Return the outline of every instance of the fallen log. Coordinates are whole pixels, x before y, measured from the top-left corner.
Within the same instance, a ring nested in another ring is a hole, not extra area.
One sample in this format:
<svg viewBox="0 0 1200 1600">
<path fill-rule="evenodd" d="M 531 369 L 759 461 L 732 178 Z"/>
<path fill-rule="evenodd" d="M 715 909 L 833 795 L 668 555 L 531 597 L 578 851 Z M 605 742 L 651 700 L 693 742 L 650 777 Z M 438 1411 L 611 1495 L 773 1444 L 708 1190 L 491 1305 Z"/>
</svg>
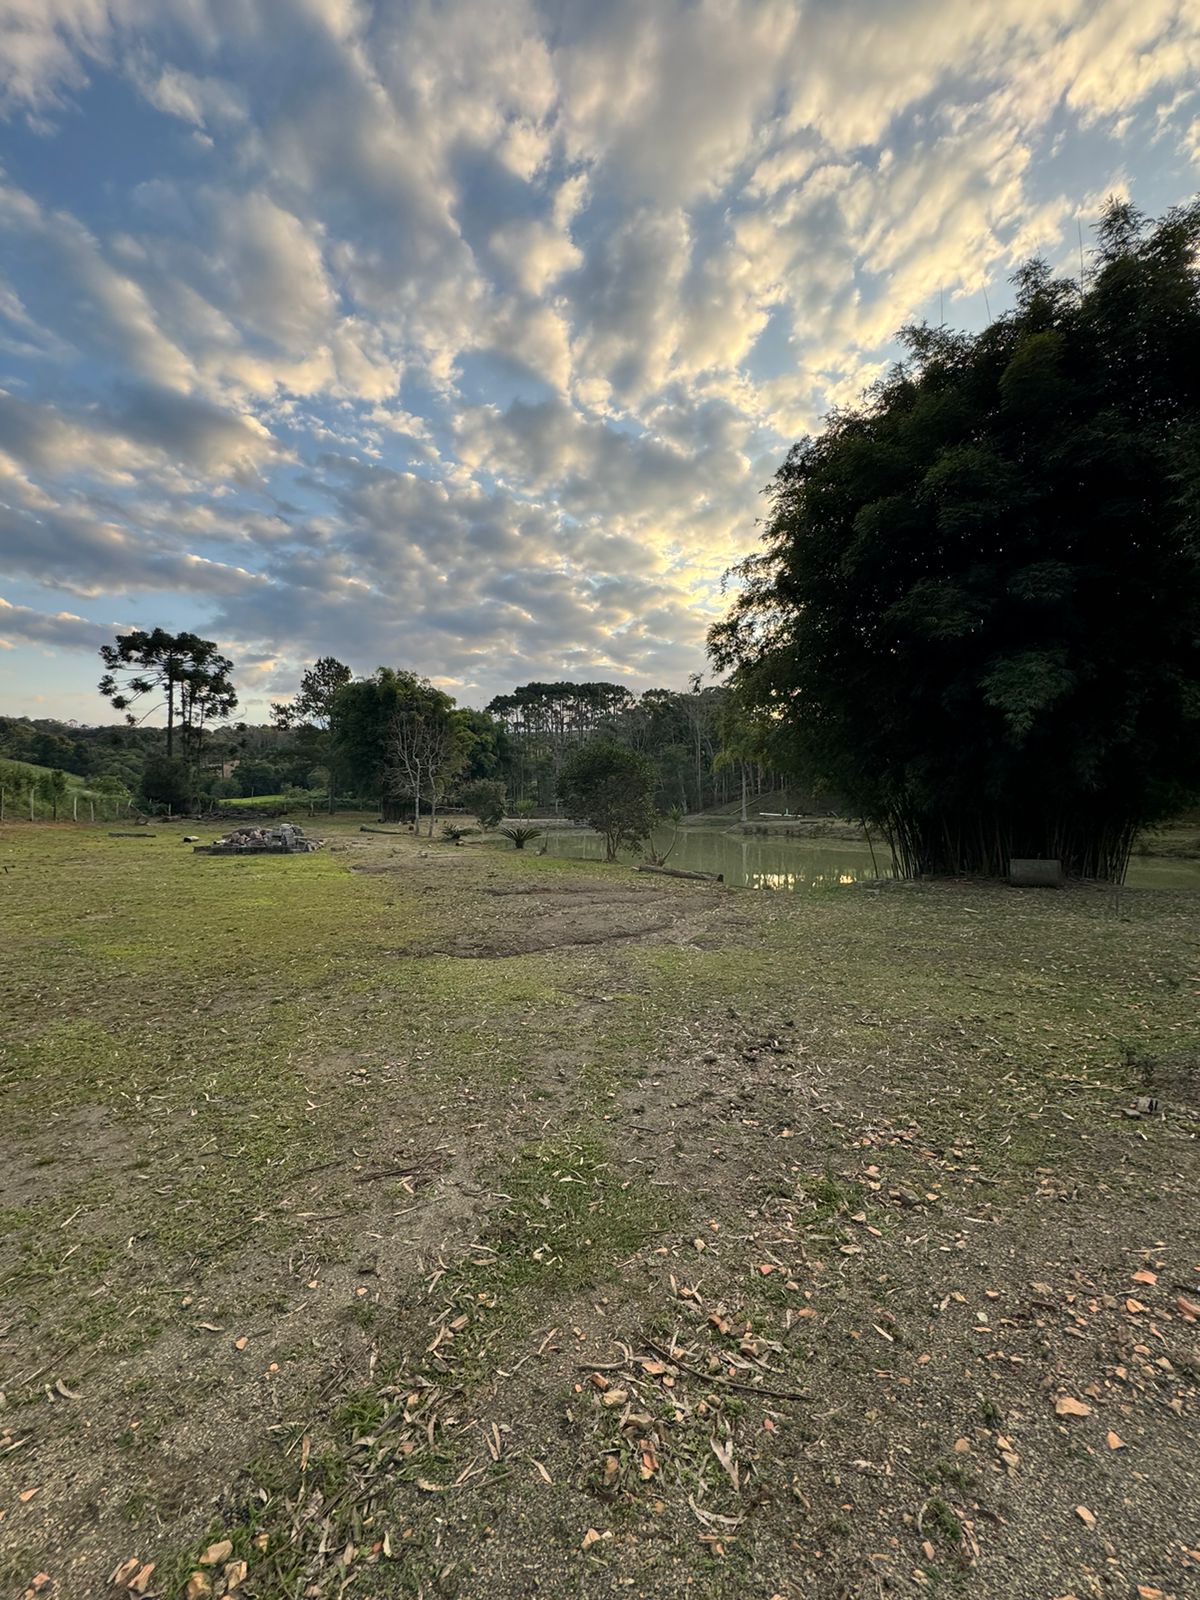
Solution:
<svg viewBox="0 0 1200 1600">
<path fill-rule="evenodd" d="M 405 836 L 411 833 L 410 829 L 382 827 L 377 827 L 366 825 L 360 825 L 360 832 L 370 834 L 383 834 L 391 836 Z"/>
<path fill-rule="evenodd" d="M 130 832 L 110 831 L 107 836 L 118 838 L 153 838 L 157 836 L 153 833 L 143 830 L 135 832 Z"/>
<path fill-rule="evenodd" d="M 718 883 L 724 883 L 724 875 L 720 873 L 716 874 L 703 872 L 674 869 L 665 866 L 647 865 L 639 865 L 634 868 L 635 871 L 684 879 Z"/>
</svg>

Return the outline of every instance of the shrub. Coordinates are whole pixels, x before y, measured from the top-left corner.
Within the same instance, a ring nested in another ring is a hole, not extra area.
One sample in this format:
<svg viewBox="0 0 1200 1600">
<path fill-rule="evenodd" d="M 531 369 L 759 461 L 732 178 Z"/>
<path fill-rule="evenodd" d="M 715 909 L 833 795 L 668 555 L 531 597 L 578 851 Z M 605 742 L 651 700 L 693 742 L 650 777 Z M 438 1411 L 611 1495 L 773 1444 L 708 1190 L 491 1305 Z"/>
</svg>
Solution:
<svg viewBox="0 0 1200 1600">
<path fill-rule="evenodd" d="M 528 842 L 541 836 L 542 830 L 535 827 L 515 826 L 501 829 L 501 835 L 511 840 L 517 850 L 523 849 Z"/>
<path fill-rule="evenodd" d="M 475 816 L 484 829 L 496 828 L 505 815 L 506 791 L 502 780 L 478 779 L 464 785 L 459 792 L 458 801 L 468 813 Z"/>
<path fill-rule="evenodd" d="M 564 764 L 557 787 L 568 817 L 583 821 L 604 836 L 607 861 L 616 861 L 619 847 L 635 848 L 648 837 L 657 819 L 652 800 L 658 778 L 651 760 L 610 738 L 596 737 L 579 746 Z"/>
</svg>

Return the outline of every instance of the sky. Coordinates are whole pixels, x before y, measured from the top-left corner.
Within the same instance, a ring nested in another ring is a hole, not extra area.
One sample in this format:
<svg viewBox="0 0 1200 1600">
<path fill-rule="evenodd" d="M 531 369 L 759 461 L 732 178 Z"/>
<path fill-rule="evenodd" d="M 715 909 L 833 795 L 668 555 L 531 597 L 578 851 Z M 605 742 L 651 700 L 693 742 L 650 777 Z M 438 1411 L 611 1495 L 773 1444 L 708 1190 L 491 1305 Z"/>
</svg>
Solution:
<svg viewBox="0 0 1200 1600">
<path fill-rule="evenodd" d="M 635 688 L 681 685 L 704 666 L 705 629 L 723 611 L 722 574 L 755 544 L 764 488 L 792 443 L 887 369 L 897 327 L 920 319 L 976 329 L 1011 303 L 1010 273 L 1033 253 L 1076 277 L 1101 205 L 1117 193 L 1154 215 L 1200 189 L 1200 0 L 358 0 L 0 0 L 0 713 L 113 721 L 96 691 L 98 646 L 129 627 L 199 631 L 231 656 L 248 721 L 294 690 L 304 663 L 332 653 L 363 674 L 384 663 L 422 672 L 468 705 L 534 678 L 612 678 Z"/>
</svg>

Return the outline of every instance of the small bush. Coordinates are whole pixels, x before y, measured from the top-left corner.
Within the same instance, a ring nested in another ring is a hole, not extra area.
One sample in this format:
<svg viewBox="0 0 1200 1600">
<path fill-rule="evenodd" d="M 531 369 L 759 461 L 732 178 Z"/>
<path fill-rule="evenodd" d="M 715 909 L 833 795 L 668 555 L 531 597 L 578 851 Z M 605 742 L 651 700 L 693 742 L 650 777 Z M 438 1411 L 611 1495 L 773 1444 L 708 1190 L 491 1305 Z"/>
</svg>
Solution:
<svg viewBox="0 0 1200 1600">
<path fill-rule="evenodd" d="M 541 836 L 541 830 L 535 827 L 527 827 L 517 826 L 505 828 L 500 830 L 503 837 L 510 839 L 517 850 L 523 849 L 528 842 Z"/>
</svg>

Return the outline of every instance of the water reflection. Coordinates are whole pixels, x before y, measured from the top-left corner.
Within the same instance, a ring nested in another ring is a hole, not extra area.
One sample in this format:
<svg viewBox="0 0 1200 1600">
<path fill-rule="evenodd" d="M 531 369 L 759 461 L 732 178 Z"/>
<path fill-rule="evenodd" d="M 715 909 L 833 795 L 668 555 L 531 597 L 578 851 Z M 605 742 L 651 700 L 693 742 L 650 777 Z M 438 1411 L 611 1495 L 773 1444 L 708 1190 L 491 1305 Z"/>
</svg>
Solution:
<svg viewBox="0 0 1200 1600">
<path fill-rule="evenodd" d="M 727 884 L 783 893 L 840 888 L 893 875 L 889 851 L 877 843 L 873 852 L 865 840 L 813 840 L 769 834 L 743 834 L 720 827 L 697 826 L 681 830 L 667 864 L 681 870 L 723 874 Z M 1200 862 L 1133 857 L 1127 879 L 1129 887 L 1200 888 Z M 549 855 L 602 860 L 603 846 L 600 837 L 584 830 L 548 829 L 542 840 Z M 671 845 L 670 829 L 656 834 L 653 847 L 661 853 Z M 641 857 L 625 856 L 631 865 Z"/>
<path fill-rule="evenodd" d="M 669 857 L 668 865 L 681 870 L 723 874 L 726 883 L 769 891 L 788 892 L 841 887 L 892 873 L 887 852 L 873 858 L 867 844 L 853 841 L 812 841 L 735 833 L 720 829 L 698 827 L 681 831 Z M 545 839 L 548 854 L 583 859 L 603 859 L 603 846 L 599 836 L 580 830 L 548 830 Z M 671 845 L 671 831 L 657 833 L 653 847 L 661 853 Z M 640 858 L 626 857 L 631 864 Z"/>
</svg>

